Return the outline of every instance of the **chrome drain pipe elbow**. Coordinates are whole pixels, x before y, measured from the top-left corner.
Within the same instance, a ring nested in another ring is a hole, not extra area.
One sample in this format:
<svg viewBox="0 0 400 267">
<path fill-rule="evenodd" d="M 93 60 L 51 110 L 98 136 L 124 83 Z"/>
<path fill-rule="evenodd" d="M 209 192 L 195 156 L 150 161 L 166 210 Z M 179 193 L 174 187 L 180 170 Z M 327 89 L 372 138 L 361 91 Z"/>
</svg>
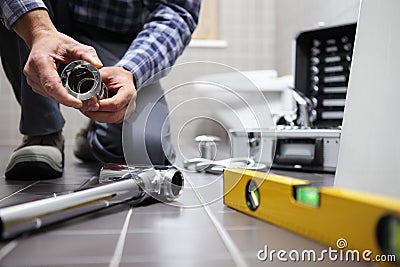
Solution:
<svg viewBox="0 0 400 267">
<path fill-rule="evenodd" d="M 155 198 L 161 201 L 173 201 L 181 194 L 184 182 L 184 178 L 181 172 L 171 167 L 165 167 L 162 169 L 156 169 L 151 166 L 140 166 L 135 167 L 123 165 L 105 165 L 101 171 L 99 177 L 99 184 L 70 193 L 59 195 L 55 194 L 48 198 L 3 208 L 0 209 L 0 232 L 2 240 L 12 238 L 22 233 L 39 229 L 47 225 L 62 221 L 98 210 L 129 201 L 132 205 L 137 204 L 151 197 Z"/>
</svg>

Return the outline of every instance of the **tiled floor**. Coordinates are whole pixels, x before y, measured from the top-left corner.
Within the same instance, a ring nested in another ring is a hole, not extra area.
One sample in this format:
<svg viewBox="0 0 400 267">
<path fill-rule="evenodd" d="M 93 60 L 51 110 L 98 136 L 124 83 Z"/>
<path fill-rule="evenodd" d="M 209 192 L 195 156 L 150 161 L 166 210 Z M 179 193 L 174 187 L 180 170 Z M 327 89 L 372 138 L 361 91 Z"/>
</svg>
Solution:
<svg viewBox="0 0 400 267">
<path fill-rule="evenodd" d="M 159 203 L 151 203 L 137 207 L 132 207 L 128 204 L 124 204 L 73 219 L 15 239 L 0 242 L 0 266 L 7 266 L 217 266 L 242 266 L 289 265 L 289 262 L 268 261 L 262 262 L 257 259 L 257 252 L 267 246 L 276 249 L 308 249 L 323 250 L 323 246 L 270 224 L 242 214 L 224 206 L 222 202 L 222 176 L 189 173 L 185 175 L 186 181 L 184 192 L 177 202 L 170 205 Z M 65 173 L 63 177 L 55 180 L 17 182 L 0 179 L 0 207 L 47 197 L 54 192 L 61 192 L 74 190 L 98 172 L 100 166 L 95 164 L 82 164 L 71 155 L 71 147 L 67 147 Z M 332 185 L 333 175 L 325 175 L 292 173 L 292 176 L 307 178 L 320 185 Z M 2 146 L 0 150 L 0 170 L 2 174 L 12 147 Z M 343 263 L 319 262 L 314 266 L 327 265 L 343 266 Z M 296 264 L 310 267 L 310 262 Z"/>
</svg>

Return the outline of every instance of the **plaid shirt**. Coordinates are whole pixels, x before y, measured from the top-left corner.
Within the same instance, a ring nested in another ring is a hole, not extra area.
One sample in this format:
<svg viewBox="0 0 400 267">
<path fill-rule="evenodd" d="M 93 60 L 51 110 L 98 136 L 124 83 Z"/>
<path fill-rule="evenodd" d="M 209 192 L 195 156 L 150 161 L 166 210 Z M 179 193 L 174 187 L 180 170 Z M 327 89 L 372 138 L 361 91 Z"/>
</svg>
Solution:
<svg viewBox="0 0 400 267">
<path fill-rule="evenodd" d="M 173 65 L 177 58 L 188 44 L 197 23 L 201 0 L 70 0 L 71 10 L 74 20 L 120 34 L 136 36 L 125 54 L 116 65 L 121 66 L 132 72 L 135 78 L 136 88 L 141 88 L 146 82 L 151 82 L 156 74 Z M 5 26 L 10 29 L 14 22 L 25 13 L 32 10 L 46 7 L 41 0 L 0 0 L 0 17 Z"/>
</svg>

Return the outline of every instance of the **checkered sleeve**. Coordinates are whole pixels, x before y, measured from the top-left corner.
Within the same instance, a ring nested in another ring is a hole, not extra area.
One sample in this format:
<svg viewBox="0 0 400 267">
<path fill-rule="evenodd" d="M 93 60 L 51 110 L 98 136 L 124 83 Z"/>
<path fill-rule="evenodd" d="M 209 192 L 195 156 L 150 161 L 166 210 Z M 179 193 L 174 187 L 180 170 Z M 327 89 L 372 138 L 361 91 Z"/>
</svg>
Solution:
<svg viewBox="0 0 400 267">
<path fill-rule="evenodd" d="M 2 22 L 6 27 L 6 28 L 11 29 L 12 26 L 21 16 L 29 11 L 40 8 L 46 9 L 45 4 L 40 0 L 0 0 L 0 18 Z"/>
<path fill-rule="evenodd" d="M 117 64 L 132 72 L 134 76 L 136 88 L 139 89 L 145 84 L 152 82 L 161 77 L 158 74 L 165 69 L 173 65 L 178 57 L 183 51 L 190 41 L 192 33 L 197 25 L 198 17 L 200 6 L 200 0 L 163 0 L 155 1 L 153 0 L 143 1 L 151 11 L 150 15 L 142 30 L 132 43 L 123 57 Z"/>
</svg>

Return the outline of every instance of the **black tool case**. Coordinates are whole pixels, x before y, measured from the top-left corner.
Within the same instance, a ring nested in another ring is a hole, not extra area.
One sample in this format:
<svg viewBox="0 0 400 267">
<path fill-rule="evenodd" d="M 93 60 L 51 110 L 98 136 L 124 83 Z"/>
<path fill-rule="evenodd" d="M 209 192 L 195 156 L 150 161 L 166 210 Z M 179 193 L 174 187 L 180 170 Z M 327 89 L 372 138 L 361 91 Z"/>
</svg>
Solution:
<svg viewBox="0 0 400 267">
<path fill-rule="evenodd" d="M 340 126 L 342 123 L 344 107 L 348 83 L 356 30 L 356 23 L 338 26 L 321 28 L 300 32 L 295 39 L 294 66 L 295 88 L 301 92 L 312 101 L 313 126 L 317 128 L 328 128 Z"/>
</svg>

